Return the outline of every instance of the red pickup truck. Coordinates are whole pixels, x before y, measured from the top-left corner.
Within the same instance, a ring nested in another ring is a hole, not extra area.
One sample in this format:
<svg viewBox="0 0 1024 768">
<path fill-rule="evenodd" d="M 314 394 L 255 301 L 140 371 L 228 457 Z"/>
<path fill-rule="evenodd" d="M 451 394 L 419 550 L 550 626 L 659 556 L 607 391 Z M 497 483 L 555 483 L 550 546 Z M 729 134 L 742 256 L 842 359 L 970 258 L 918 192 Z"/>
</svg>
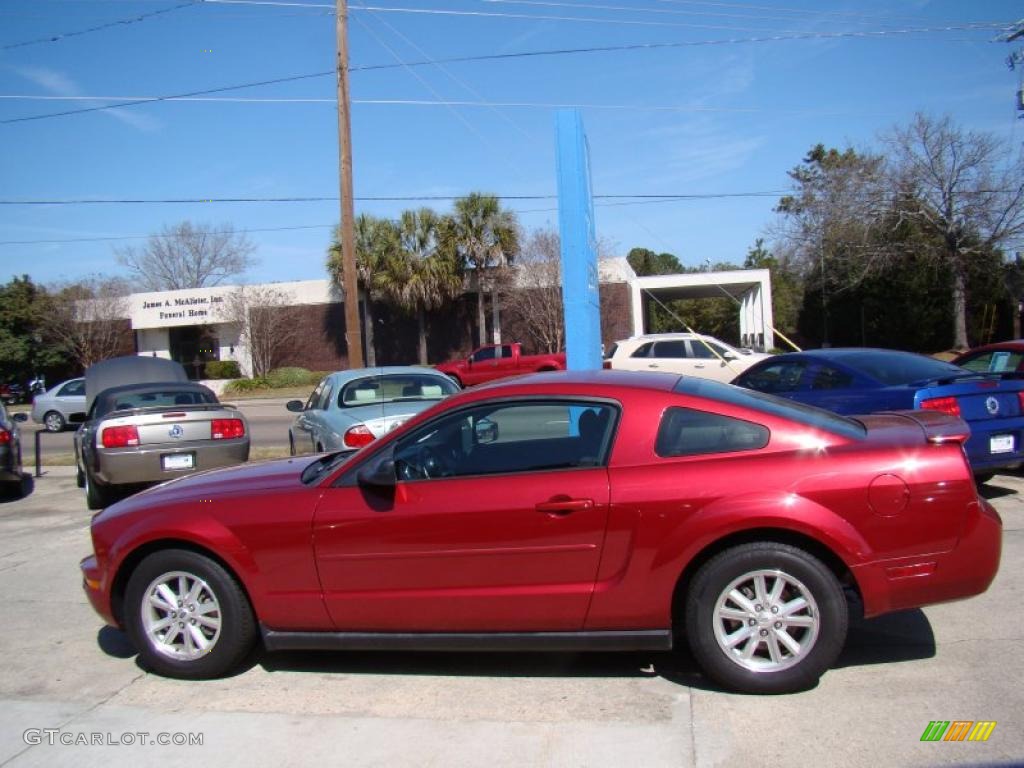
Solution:
<svg viewBox="0 0 1024 768">
<path fill-rule="evenodd" d="M 521 355 L 521 343 L 482 346 L 465 359 L 452 361 L 437 365 L 436 369 L 450 376 L 463 387 L 488 382 L 496 379 L 542 371 L 566 370 L 566 353 L 535 355 Z"/>
</svg>

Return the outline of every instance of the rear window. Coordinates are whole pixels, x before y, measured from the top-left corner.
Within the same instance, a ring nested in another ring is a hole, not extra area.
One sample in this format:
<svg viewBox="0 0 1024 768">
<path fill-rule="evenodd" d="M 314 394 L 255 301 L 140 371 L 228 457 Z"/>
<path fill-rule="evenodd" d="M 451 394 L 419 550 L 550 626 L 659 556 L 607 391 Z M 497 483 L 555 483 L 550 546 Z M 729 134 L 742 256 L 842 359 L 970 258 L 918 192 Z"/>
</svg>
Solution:
<svg viewBox="0 0 1024 768">
<path fill-rule="evenodd" d="M 834 356 L 836 360 L 867 375 L 887 385 L 898 385 L 935 379 L 945 379 L 965 376 L 964 370 L 952 364 L 912 353 L 880 350 L 859 350 L 848 354 L 839 354 Z"/>
<path fill-rule="evenodd" d="M 338 407 L 355 407 L 399 401 L 430 400 L 439 400 L 458 391 L 457 385 L 446 377 L 430 375 L 401 374 L 403 375 L 387 375 L 354 380 L 345 385 L 338 394 Z"/>
<path fill-rule="evenodd" d="M 756 391 L 695 377 L 681 377 L 674 388 L 676 392 L 752 409 L 851 439 L 862 439 L 867 430 L 857 421 L 828 411 Z"/>
<path fill-rule="evenodd" d="M 217 399 L 201 391 L 187 391 L 164 390 L 160 391 L 150 391 L 139 393 L 127 392 L 119 393 L 109 408 L 113 411 L 140 408 L 186 406 L 212 404 L 218 404 Z"/>
</svg>

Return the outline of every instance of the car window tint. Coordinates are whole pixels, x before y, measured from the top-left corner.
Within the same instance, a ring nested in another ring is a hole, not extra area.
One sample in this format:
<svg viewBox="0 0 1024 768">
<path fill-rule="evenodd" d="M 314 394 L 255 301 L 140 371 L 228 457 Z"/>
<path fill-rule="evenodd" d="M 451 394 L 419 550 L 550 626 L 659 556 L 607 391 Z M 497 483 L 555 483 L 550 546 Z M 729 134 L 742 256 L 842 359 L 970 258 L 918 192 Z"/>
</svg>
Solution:
<svg viewBox="0 0 1024 768">
<path fill-rule="evenodd" d="M 749 389 L 695 377 L 681 377 L 673 389 L 678 393 L 706 398 L 762 412 L 849 438 L 862 439 L 866 433 L 866 428 L 858 421 L 818 408 Z"/>
<path fill-rule="evenodd" d="M 847 366 L 888 385 L 896 385 L 940 379 L 956 378 L 965 375 L 961 368 L 950 363 L 912 353 L 888 350 L 852 350 L 844 352 L 833 352 L 834 359 L 840 360 Z"/>
<path fill-rule="evenodd" d="M 66 383 L 58 392 L 56 396 L 84 396 L 85 390 L 84 380 L 77 380 Z"/>
<path fill-rule="evenodd" d="M 675 457 L 701 454 L 735 452 L 762 448 L 768 443 L 770 434 L 767 428 L 759 424 L 722 415 L 686 408 L 674 407 L 667 410 L 661 420 L 655 446 L 656 454 L 663 457 Z"/>
<path fill-rule="evenodd" d="M 641 358 L 648 357 L 653 346 L 653 342 L 649 342 L 644 344 L 639 347 L 632 353 L 631 357 L 636 358 Z"/>
<path fill-rule="evenodd" d="M 811 390 L 844 389 L 853 386 L 853 377 L 849 374 L 832 367 L 823 365 L 814 373 L 811 384 Z"/>
<path fill-rule="evenodd" d="M 614 357 L 616 352 L 618 348 L 618 343 L 613 343 L 610 348 L 608 352 L 606 353 L 605 357 L 609 359 Z"/>
<path fill-rule="evenodd" d="M 486 347 L 479 350 L 472 355 L 471 358 L 474 362 L 478 362 L 495 359 L 495 347 Z"/>
<path fill-rule="evenodd" d="M 691 356 L 698 359 L 717 359 L 715 352 L 710 348 L 709 344 L 697 339 L 690 340 Z M 717 350 L 720 356 L 723 352 Z"/>
<path fill-rule="evenodd" d="M 501 358 L 512 358 L 513 354 L 511 345 L 501 345 Z"/>
<path fill-rule="evenodd" d="M 773 393 L 794 391 L 799 385 L 802 375 L 807 364 L 803 361 L 782 361 L 768 364 L 748 371 L 740 376 L 737 380 L 737 385 L 762 392 Z"/>
<path fill-rule="evenodd" d="M 354 380 L 345 385 L 338 393 L 337 400 L 339 407 L 355 407 L 399 401 L 426 400 L 439 400 L 458 391 L 457 385 L 448 377 L 431 374 L 394 374 Z"/>
<path fill-rule="evenodd" d="M 687 357 L 686 343 L 685 340 L 672 340 L 670 341 L 662 341 L 654 343 L 653 357 L 660 358 L 683 358 Z"/>
<path fill-rule="evenodd" d="M 142 408 L 212 404 L 218 402 L 205 393 L 200 391 L 161 390 L 163 391 L 129 392 L 124 392 L 117 394 L 112 410 L 125 410 Z"/>
<path fill-rule="evenodd" d="M 316 406 L 318 410 L 328 410 L 330 406 L 333 392 L 333 384 L 327 383 Z"/>
<path fill-rule="evenodd" d="M 305 405 L 304 410 L 313 410 L 317 408 L 323 391 L 327 383 L 327 379 L 323 379 L 317 386 L 310 395 Z"/>
<path fill-rule="evenodd" d="M 1009 350 L 997 350 L 980 353 L 962 360 L 958 365 L 971 371 L 1000 373 L 1001 372 L 1017 371 L 1021 364 L 1024 354 Z"/>
<path fill-rule="evenodd" d="M 611 405 L 567 402 L 531 402 L 480 406 L 449 415 L 402 438 L 395 448 L 395 463 L 399 478 L 410 480 L 555 470 L 602 466 L 609 456 L 615 409 Z"/>
</svg>

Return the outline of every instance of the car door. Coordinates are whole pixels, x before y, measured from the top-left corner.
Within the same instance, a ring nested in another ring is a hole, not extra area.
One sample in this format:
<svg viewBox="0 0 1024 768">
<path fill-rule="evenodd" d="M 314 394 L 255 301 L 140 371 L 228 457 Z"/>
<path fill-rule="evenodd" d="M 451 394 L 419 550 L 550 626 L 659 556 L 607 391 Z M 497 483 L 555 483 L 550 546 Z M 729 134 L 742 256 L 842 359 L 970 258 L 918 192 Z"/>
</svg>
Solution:
<svg viewBox="0 0 1024 768">
<path fill-rule="evenodd" d="M 725 383 L 729 382 L 736 376 L 741 368 L 729 366 L 729 358 L 736 359 L 735 353 L 713 342 L 696 339 L 688 339 L 689 350 L 688 365 L 692 366 L 690 375 L 711 379 Z"/>
<path fill-rule="evenodd" d="M 68 382 L 61 387 L 56 394 L 55 398 L 60 410 L 64 415 L 66 420 L 72 414 L 84 414 L 85 406 L 85 384 L 84 379 L 76 379 Z"/>
<path fill-rule="evenodd" d="M 769 361 L 752 367 L 735 379 L 733 383 L 743 387 L 796 400 L 802 401 L 805 374 L 809 365 L 807 360 L 790 358 Z"/>
<path fill-rule="evenodd" d="M 563 401 L 521 401 L 471 407 L 440 416 L 388 445 L 398 478 L 393 488 L 377 489 L 358 484 L 351 470 L 323 494 L 314 522 L 315 555 L 328 610 L 339 631 L 570 631 L 582 629 L 594 585 L 608 513 L 609 487 L 606 467 L 615 408 L 611 405 Z M 578 425 L 581 411 L 594 411 L 601 428 L 589 434 Z"/>
<path fill-rule="evenodd" d="M 879 400 L 879 387 L 873 386 L 852 372 L 824 362 L 812 365 L 805 375 L 806 386 L 800 395 L 800 401 L 812 405 L 843 414 L 867 413 L 885 408 L 888 403 Z"/>
</svg>

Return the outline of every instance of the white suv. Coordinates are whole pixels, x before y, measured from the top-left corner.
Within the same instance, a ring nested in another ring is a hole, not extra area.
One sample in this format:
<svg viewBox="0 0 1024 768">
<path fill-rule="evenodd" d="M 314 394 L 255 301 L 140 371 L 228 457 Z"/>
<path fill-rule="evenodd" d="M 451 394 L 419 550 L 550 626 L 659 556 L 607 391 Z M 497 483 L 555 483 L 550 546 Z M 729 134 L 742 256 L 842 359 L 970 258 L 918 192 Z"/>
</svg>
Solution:
<svg viewBox="0 0 1024 768">
<path fill-rule="evenodd" d="M 729 382 L 749 367 L 770 355 L 735 348 L 713 337 L 690 333 L 667 333 L 632 337 L 615 343 L 605 359 L 605 367 L 619 370 L 654 371 L 663 371 Z"/>
</svg>

